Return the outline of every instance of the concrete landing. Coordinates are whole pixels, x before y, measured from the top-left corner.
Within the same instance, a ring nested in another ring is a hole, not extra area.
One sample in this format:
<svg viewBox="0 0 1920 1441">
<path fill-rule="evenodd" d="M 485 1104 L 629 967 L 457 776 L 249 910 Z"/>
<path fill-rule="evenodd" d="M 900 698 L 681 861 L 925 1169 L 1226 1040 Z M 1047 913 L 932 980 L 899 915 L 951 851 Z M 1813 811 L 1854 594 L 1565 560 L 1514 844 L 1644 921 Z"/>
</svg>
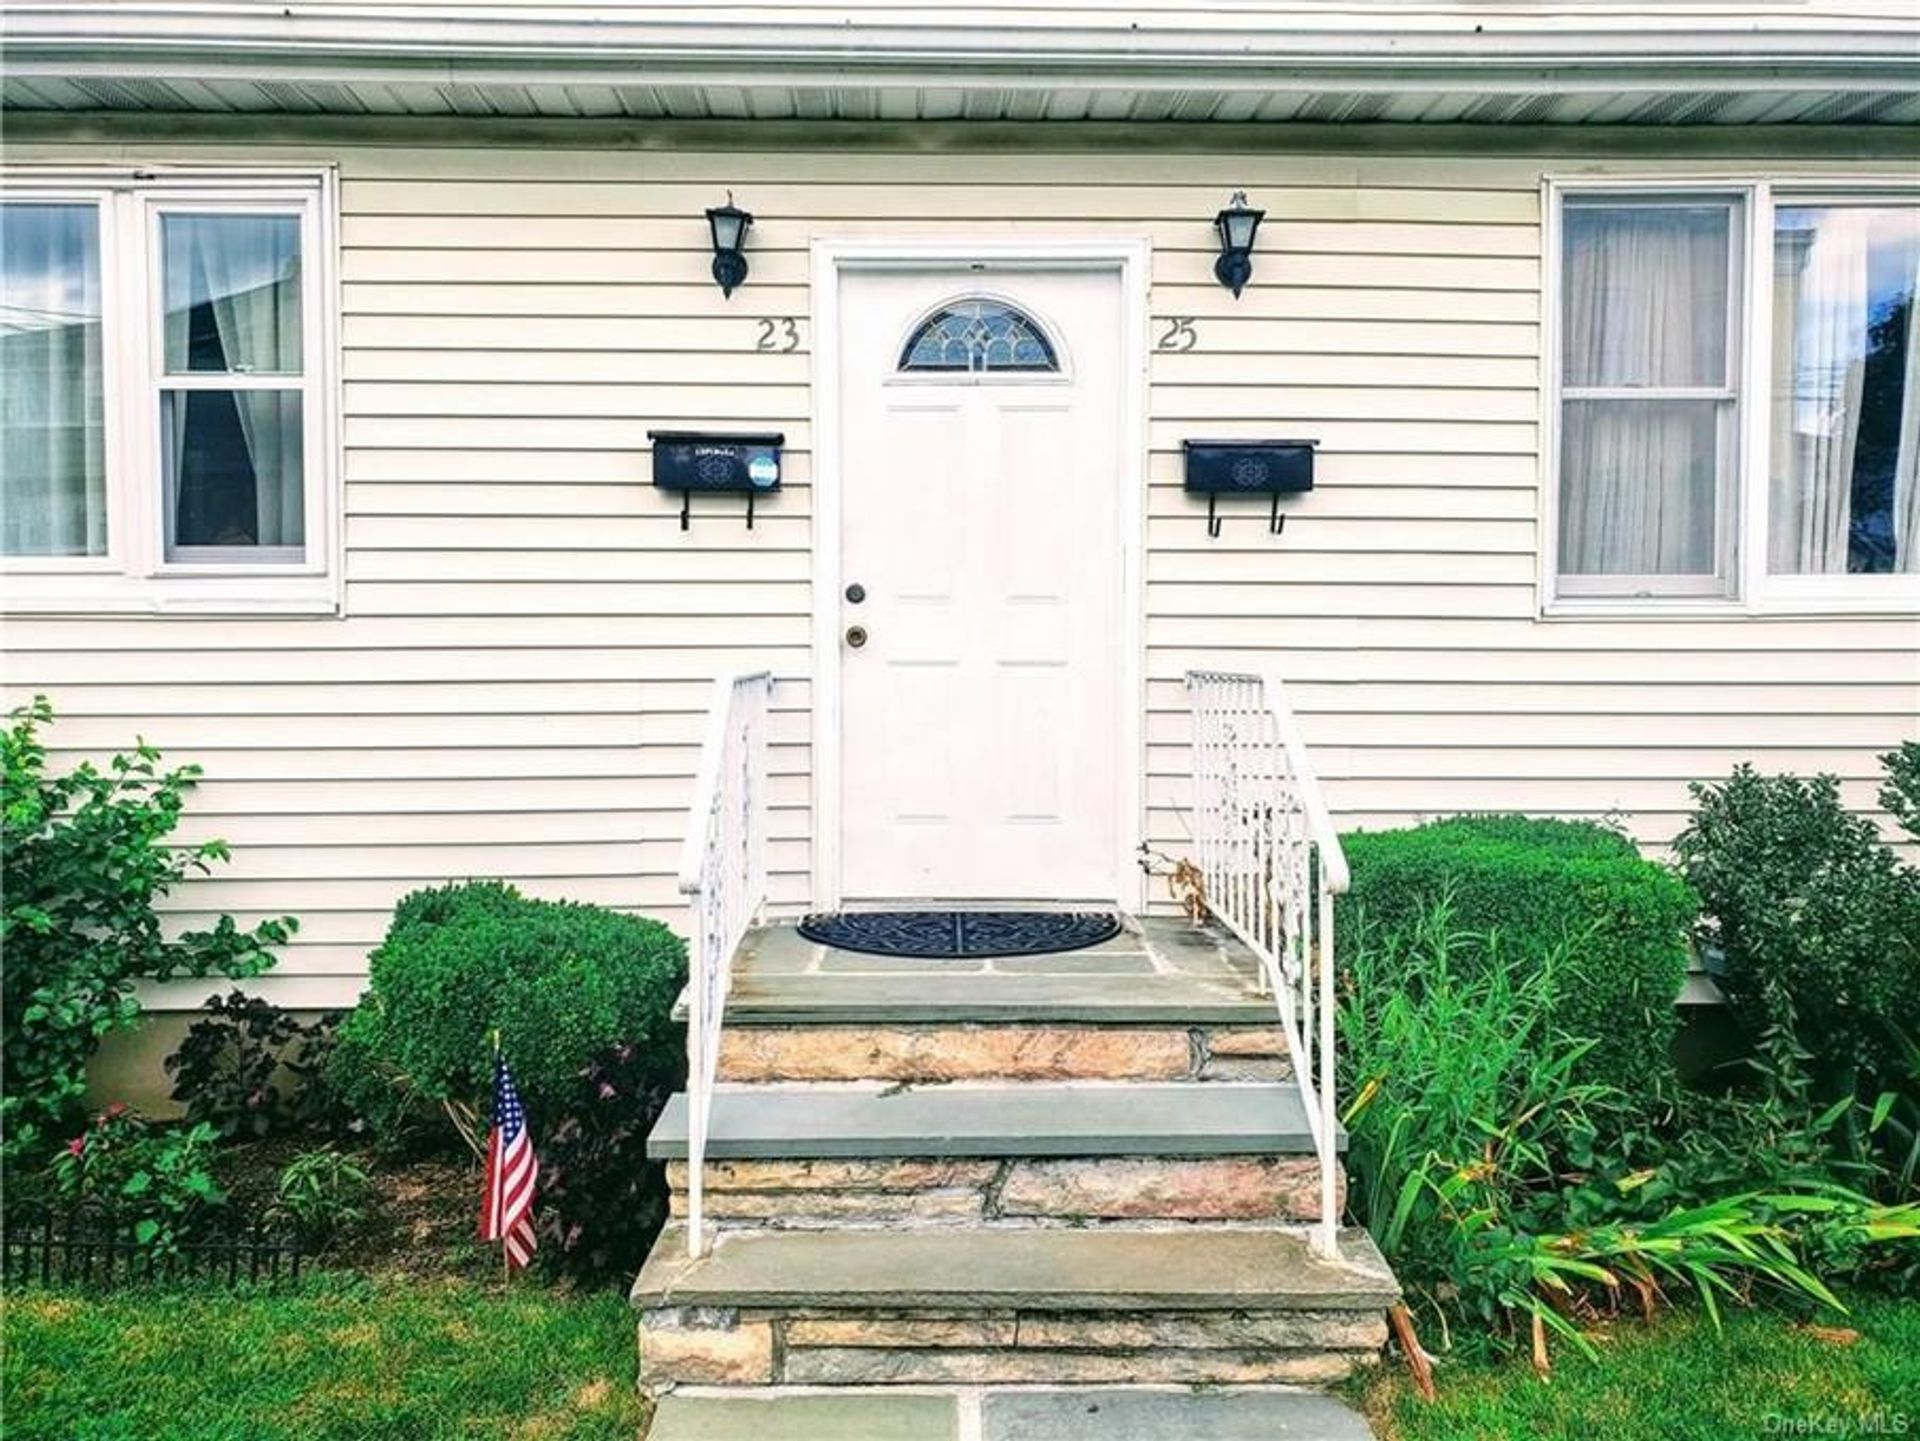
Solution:
<svg viewBox="0 0 1920 1441">
<path fill-rule="evenodd" d="M 959 1441 L 959 1402 L 954 1394 L 902 1394 L 896 1391 L 800 1393 L 785 1388 L 748 1395 L 672 1392 L 660 1399 L 646 1441 Z"/>
<path fill-rule="evenodd" d="M 1099 946 L 1051 955 L 990 958 L 929 959 L 870 956 L 809 942 L 792 924 L 776 924 L 750 932 L 735 960 L 727 1014 L 728 1025 L 783 1024 L 993 1022 L 1078 1022 L 1098 1024 L 1271 1024 L 1274 1003 L 1257 992 L 1258 966 L 1250 951 L 1217 928 L 1194 926 L 1182 920 L 1153 917 L 1129 920 L 1120 934 Z"/>
<path fill-rule="evenodd" d="M 803 1084 L 716 1090 L 706 1152 L 709 1159 L 1144 1155 L 1173 1156 L 1256 1154 L 1312 1155 L 1314 1147 L 1299 1089 L 1292 1084 L 1078 1083 L 847 1089 Z M 687 1109 L 684 1095 L 673 1097 L 648 1139 L 648 1155 L 657 1159 L 684 1159 L 687 1154 Z"/>
<path fill-rule="evenodd" d="M 1063 1230 L 747 1231 L 722 1234 L 704 1258 L 688 1256 L 684 1228 L 677 1224 L 665 1228 L 633 1287 L 632 1302 L 640 1308 L 675 1307 L 980 1311 L 1031 1308 L 1050 1312 L 1243 1309 L 1382 1310 L 1399 1298 L 1398 1284 L 1365 1230 L 1342 1230 L 1338 1264 L 1313 1256 L 1302 1230 L 1279 1228 L 1156 1230 L 1112 1229 Z"/>
<path fill-rule="evenodd" d="M 957 1388 L 931 1391 L 853 1390 L 830 1393 L 780 1391 L 736 1392 L 676 1391 L 661 1399 L 648 1441 L 1370 1441 L 1372 1433 L 1362 1417 L 1334 1398 L 1282 1389 L 1074 1388 Z"/>
</svg>

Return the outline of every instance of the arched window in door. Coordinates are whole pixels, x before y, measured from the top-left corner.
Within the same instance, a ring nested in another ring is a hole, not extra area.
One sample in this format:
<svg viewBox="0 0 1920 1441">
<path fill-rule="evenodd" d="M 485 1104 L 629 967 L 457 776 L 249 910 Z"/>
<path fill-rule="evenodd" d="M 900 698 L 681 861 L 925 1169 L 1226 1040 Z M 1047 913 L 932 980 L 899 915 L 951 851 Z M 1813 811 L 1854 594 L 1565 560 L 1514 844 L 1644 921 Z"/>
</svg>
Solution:
<svg viewBox="0 0 1920 1441">
<path fill-rule="evenodd" d="M 1056 372 L 1060 369 L 1055 350 L 1038 323 L 1008 303 L 986 298 L 971 298 L 944 305 L 917 328 L 904 347 L 899 364 L 901 372 Z"/>
</svg>

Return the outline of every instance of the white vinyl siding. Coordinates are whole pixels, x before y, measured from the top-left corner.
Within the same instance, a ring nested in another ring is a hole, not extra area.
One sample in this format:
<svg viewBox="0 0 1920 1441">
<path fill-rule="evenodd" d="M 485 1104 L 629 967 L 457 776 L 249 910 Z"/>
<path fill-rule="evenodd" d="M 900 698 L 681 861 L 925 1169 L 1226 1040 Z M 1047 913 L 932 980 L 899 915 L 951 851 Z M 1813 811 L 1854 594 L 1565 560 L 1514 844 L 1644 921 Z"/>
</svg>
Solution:
<svg viewBox="0 0 1920 1441">
<path fill-rule="evenodd" d="M 341 619 L 10 617 L 5 629 L 8 696 L 51 695 L 61 761 L 144 736 L 206 771 L 186 832 L 231 840 L 235 859 L 180 894 L 190 913 L 298 914 L 302 932 L 262 992 L 308 1006 L 350 1002 L 394 900 L 410 887 L 465 876 L 507 876 L 532 890 L 683 918 L 673 878 L 711 676 L 738 665 L 773 667 L 771 866 L 777 904 L 804 907 L 809 878 L 812 416 L 809 246 L 817 238 L 1147 237 L 1153 244 L 1150 343 L 1188 317 L 1198 344 L 1150 356 L 1146 588 L 1147 838 L 1164 851 L 1186 847 L 1186 667 L 1272 665 L 1286 676 L 1340 823 L 1378 827 L 1467 808 L 1618 817 L 1649 846 L 1668 841 L 1688 808 L 1687 780 L 1724 774 L 1734 761 L 1839 773 L 1850 804 L 1872 809 L 1876 753 L 1917 732 L 1914 616 L 1540 620 L 1542 178 L 1566 162 L 1512 157 L 1142 153 L 729 151 L 512 148 L 476 137 L 470 145 L 12 146 L 9 158 L 337 163 L 340 178 L 345 614 Z M 648 428 L 783 429 L 784 487 L 745 530 L 738 500 L 696 501 L 692 530 L 679 531 L 679 499 L 651 488 Z M 1181 439 L 1277 435 L 1319 439 L 1317 486 L 1272 538 L 1261 506 L 1223 506 L 1219 540 L 1179 485 Z M 1213 214 L 1236 187 L 1265 210 L 1252 283 L 1237 302 L 1213 280 Z M 754 214 L 748 282 L 727 301 L 712 282 L 704 210 L 729 190 Z M 795 353 L 756 352 L 761 317 L 792 317 L 801 334 Z M 1606 171 L 1703 174 L 1698 162 L 1597 167 Z"/>
</svg>

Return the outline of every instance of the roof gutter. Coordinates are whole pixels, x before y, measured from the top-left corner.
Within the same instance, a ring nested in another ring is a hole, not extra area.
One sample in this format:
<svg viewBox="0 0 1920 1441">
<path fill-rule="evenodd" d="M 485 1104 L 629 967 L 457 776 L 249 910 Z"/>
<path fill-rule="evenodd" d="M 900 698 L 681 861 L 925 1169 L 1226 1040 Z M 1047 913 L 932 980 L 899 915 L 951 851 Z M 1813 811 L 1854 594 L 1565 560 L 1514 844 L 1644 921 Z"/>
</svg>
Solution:
<svg viewBox="0 0 1920 1441">
<path fill-rule="evenodd" d="M 1776 90 L 1807 87 L 1920 91 L 1920 20 L 1857 21 L 1855 27 L 1702 25 L 1660 30 L 1625 22 L 1561 28 L 1507 15 L 1426 17 L 1419 29 L 1363 11 L 1348 27 L 1224 24 L 1217 27 L 1013 26 L 1004 27 L 690 24 L 621 16 L 549 20 L 532 11 L 474 12 L 438 20 L 394 6 L 341 6 L 315 11 L 275 7 L 28 5 L 7 8 L 7 66 L 13 72 L 168 78 L 483 79 L 810 86 L 844 84 L 1034 87 L 1121 83 L 1144 88 L 1207 87 L 1317 88 L 1331 84 L 1389 91 L 1667 89 L 1693 83 L 1722 90 Z"/>
</svg>

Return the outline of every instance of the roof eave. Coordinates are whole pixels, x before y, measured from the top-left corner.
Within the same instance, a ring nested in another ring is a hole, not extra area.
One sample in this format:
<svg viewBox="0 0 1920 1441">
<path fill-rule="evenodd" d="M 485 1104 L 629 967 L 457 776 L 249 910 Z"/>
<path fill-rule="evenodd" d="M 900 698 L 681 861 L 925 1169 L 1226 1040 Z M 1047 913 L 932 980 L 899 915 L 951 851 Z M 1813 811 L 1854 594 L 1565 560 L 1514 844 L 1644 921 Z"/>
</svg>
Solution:
<svg viewBox="0 0 1920 1441">
<path fill-rule="evenodd" d="M 1552 29 L 1458 24 L 1433 28 L 1119 30 L 1100 27 L 821 26 L 666 23 L 630 16 L 552 21 L 477 13 L 434 19 L 382 5 L 349 13 L 215 9 L 198 7 L 52 6 L 9 6 L 6 63 L 17 74 L 87 71 L 120 75 L 381 80 L 429 75 L 567 81 L 644 74 L 650 84 L 818 85 L 822 84 L 1047 86 L 1097 84 L 1182 88 L 1263 86 L 1433 90 L 1594 87 L 1677 89 L 1697 82 L 1728 90 L 1804 86 L 1920 90 L 1920 22 L 1849 28 L 1631 30 L 1615 26 Z"/>
</svg>

